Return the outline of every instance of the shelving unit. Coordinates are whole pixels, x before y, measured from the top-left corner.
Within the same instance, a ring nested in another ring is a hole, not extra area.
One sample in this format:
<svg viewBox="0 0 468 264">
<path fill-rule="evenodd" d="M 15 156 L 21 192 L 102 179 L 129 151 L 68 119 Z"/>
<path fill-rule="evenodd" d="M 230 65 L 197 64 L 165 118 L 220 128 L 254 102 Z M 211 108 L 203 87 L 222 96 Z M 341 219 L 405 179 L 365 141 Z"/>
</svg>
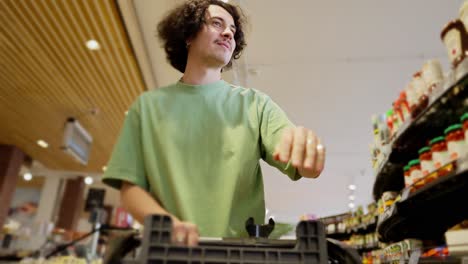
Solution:
<svg viewBox="0 0 468 264">
<path fill-rule="evenodd" d="M 458 75 L 463 76 L 457 81 L 445 84 L 446 88 L 441 90 L 438 94 L 433 94 L 430 99 L 429 104 L 417 117 L 405 123 L 391 141 L 391 153 L 382 163 L 377 174 L 373 189 L 373 195 L 375 200 L 379 199 L 383 192 L 390 191 L 398 192 L 404 188 L 403 167 L 409 160 L 418 158 L 418 150 L 423 146 L 427 145 L 428 141 L 437 136 L 442 135 L 445 128 L 454 123 L 459 122 L 459 118 L 464 112 L 468 111 L 468 103 L 466 100 L 468 97 L 468 72 Z"/>
<path fill-rule="evenodd" d="M 407 199 L 398 202 L 394 204 L 395 207 L 392 214 L 381 220 L 377 230 L 380 236 L 381 242 L 394 242 L 402 240 L 406 238 L 413 238 L 429 240 L 436 239 L 442 237 L 446 230 L 452 226 L 468 218 L 467 204 L 463 201 L 468 201 L 468 158 L 464 158 L 450 164 L 448 166 L 452 166 L 453 170 L 450 174 L 439 178 L 435 181 L 430 183 L 410 194 Z"/>
</svg>

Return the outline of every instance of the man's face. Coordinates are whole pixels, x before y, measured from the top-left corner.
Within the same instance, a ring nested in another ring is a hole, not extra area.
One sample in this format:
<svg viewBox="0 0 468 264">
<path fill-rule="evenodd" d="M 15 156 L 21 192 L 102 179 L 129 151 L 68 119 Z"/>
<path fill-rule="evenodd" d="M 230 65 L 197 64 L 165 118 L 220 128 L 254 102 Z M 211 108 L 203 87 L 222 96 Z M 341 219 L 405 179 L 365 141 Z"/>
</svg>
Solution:
<svg viewBox="0 0 468 264">
<path fill-rule="evenodd" d="M 225 9 L 217 5 L 210 5 L 207 10 L 205 17 L 206 22 L 196 36 L 190 41 L 189 52 L 192 55 L 199 57 L 207 62 L 210 66 L 217 67 L 223 67 L 228 64 L 236 47 L 236 43 L 234 39 L 234 35 L 236 30 L 233 18 Z"/>
</svg>

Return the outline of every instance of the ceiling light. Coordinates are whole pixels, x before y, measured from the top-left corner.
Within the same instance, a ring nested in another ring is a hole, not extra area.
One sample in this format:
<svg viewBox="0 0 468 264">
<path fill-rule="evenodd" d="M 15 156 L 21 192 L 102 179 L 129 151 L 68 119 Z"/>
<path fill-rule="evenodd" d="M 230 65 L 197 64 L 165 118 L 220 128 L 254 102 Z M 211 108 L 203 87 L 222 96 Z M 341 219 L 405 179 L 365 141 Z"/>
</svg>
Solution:
<svg viewBox="0 0 468 264">
<path fill-rule="evenodd" d="M 351 190 L 356 190 L 356 186 L 352 184 L 347 187 Z"/>
<path fill-rule="evenodd" d="M 104 173 L 107 169 L 107 166 L 103 166 L 102 169 Z"/>
<path fill-rule="evenodd" d="M 220 0 L 223 2 L 228 3 L 229 0 Z"/>
<path fill-rule="evenodd" d="M 349 200 L 354 201 L 355 200 L 355 196 L 354 195 L 350 195 L 349 198 Z"/>
<path fill-rule="evenodd" d="M 90 185 L 92 184 L 94 180 L 93 179 L 92 177 L 88 176 L 84 179 L 85 184 Z"/>
<path fill-rule="evenodd" d="M 354 209 L 355 205 L 354 203 L 350 203 L 349 202 L 348 207 L 352 209 L 353 207 Z"/>
<path fill-rule="evenodd" d="M 98 50 L 100 49 L 100 45 L 97 41 L 92 39 L 92 40 L 87 41 L 86 44 L 87 48 L 91 50 Z"/>
<path fill-rule="evenodd" d="M 41 139 L 37 141 L 37 143 L 40 147 L 45 148 L 49 147 L 48 146 L 48 143 L 45 141 Z"/>
<path fill-rule="evenodd" d="M 29 173 L 25 173 L 23 176 L 23 178 L 25 181 L 29 181 L 32 180 L 32 174 L 28 172 Z"/>
<path fill-rule="evenodd" d="M 125 114 L 126 116 L 128 113 L 128 111 L 126 111 Z"/>
</svg>

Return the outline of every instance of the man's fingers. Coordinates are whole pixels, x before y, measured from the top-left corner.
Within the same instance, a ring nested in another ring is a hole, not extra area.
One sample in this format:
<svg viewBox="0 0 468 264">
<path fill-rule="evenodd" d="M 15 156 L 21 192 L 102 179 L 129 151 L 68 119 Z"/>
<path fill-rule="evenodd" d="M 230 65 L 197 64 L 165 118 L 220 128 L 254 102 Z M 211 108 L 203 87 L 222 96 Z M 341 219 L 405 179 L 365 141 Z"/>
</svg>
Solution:
<svg viewBox="0 0 468 264">
<path fill-rule="evenodd" d="M 288 128 L 284 130 L 281 141 L 279 146 L 279 150 L 280 160 L 283 162 L 288 162 L 290 158 L 290 153 L 291 151 L 294 138 L 294 129 L 292 128 Z"/>
<path fill-rule="evenodd" d="M 199 235 L 197 226 L 195 224 L 187 222 L 177 222 L 179 223 L 174 223 L 172 235 L 172 243 L 176 245 L 183 246 L 194 246 L 198 245 L 199 239 Z"/>
<path fill-rule="evenodd" d="M 304 161 L 306 143 L 307 131 L 306 129 L 302 127 L 298 127 L 295 131 L 294 136 L 294 140 L 292 152 L 292 158 L 291 158 L 293 166 L 297 167 L 302 166 L 302 165 Z"/>
<path fill-rule="evenodd" d="M 315 167 L 317 174 L 317 176 L 320 175 L 324 168 L 326 150 L 320 139 L 318 139 L 318 143 L 316 147 L 317 155 L 317 157 Z"/>
<path fill-rule="evenodd" d="M 199 235 L 197 226 L 193 224 L 189 223 L 186 225 L 187 235 L 188 233 L 187 240 L 187 245 L 190 246 L 197 246 L 199 241 Z"/>
<path fill-rule="evenodd" d="M 178 245 L 185 245 L 187 240 L 187 232 L 185 228 L 185 225 L 181 222 L 177 223 L 174 223 L 172 235 L 172 243 Z"/>
<path fill-rule="evenodd" d="M 308 131 L 307 139 L 306 144 L 306 156 L 303 165 L 305 169 L 313 169 L 315 164 L 316 164 L 317 154 L 317 149 L 316 151 L 317 143 L 317 138 L 315 134 L 311 131 Z"/>
</svg>

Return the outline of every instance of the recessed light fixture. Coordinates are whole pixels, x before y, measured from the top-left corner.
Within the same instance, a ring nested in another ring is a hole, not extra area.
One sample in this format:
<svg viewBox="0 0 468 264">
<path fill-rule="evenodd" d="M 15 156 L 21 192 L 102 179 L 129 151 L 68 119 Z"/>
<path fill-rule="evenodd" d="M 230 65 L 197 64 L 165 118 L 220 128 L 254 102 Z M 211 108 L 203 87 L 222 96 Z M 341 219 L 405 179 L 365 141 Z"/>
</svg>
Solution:
<svg viewBox="0 0 468 264">
<path fill-rule="evenodd" d="M 348 207 L 352 209 L 353 207 L 354 209 L 355 205 L 354 203 L 350 203 L 349 202 Z"/>
<path fill-rule="evenodd" d="M 94 182 L 93 178 L 89 176 L 86 176 L 84 180 L 85 184 L 90 185 Z"/>
<path fill-rule="evenodd" d="M 354 201 L 355 200 L 355 196 L 354 195 L 350 195 L 349 198 L 349 200 Z"/>
<path fill-rule="evenodd" d="M 32 174 L 28 172 L 29 173 L 25 173 L 23 176 L 23 178 L 25 181 L 29 181 L 32 180 Z"/>
<path fill-rule="evenodd" d="M 45 141 L 41 139 L 37 141 L 37 143 L 40 147 L 45 148 L 49 147 L 48 146 L 48 143 Z"/>
<path fill-rule="evenodd" d="M 356 190 L 356 185 L 355 185 L 352 184 L 347 187 L 351 190 Z"/>
<path fill-rule="evenodd" d="M 100 48 L 100 44 L 96 40 L 92 39 L 86 42 L 87 49 L 88 48 L 90 50 L 99 50 Z"/>
<path fill-rule="evenodd" d="M 129 114 L 128 113 L 128 111 L 125 111 L 125 115 Z"/>
<path fill-rule="evenodd" d="M 104 173 L 107 169 L 107 166 L 103 166 L 102 169 Z"/>
</svg>

